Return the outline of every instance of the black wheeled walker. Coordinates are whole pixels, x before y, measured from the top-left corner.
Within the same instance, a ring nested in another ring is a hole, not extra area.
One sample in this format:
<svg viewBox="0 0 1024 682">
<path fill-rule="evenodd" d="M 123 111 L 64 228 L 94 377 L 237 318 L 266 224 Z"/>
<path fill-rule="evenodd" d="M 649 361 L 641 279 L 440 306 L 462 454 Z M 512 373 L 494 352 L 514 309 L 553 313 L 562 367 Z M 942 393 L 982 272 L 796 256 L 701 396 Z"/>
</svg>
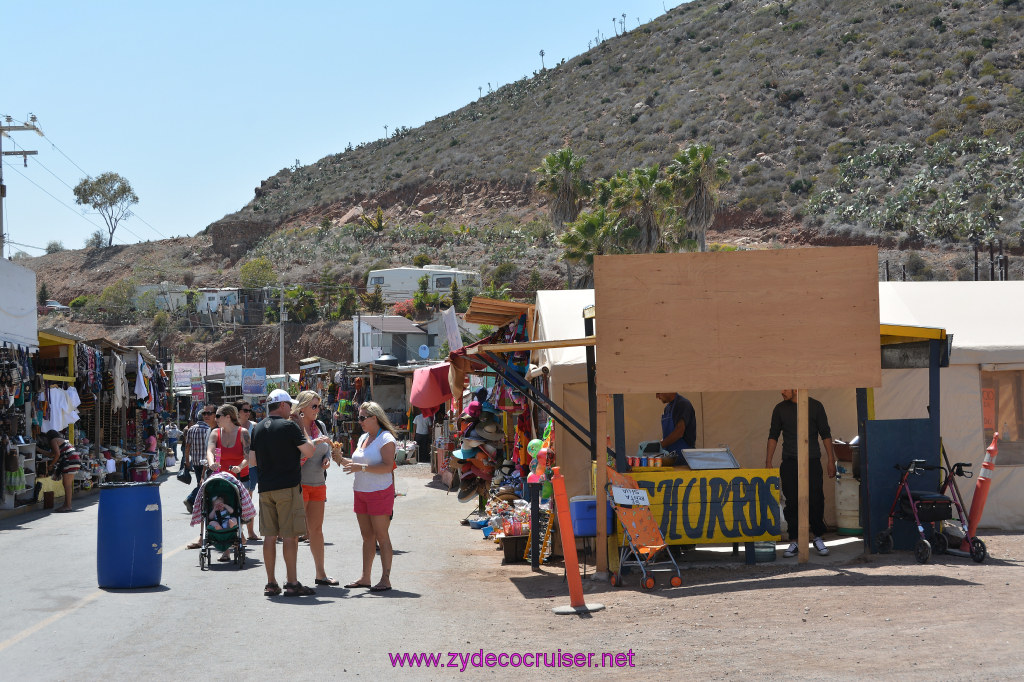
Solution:
<svg viewBox="0 0 1024 682">
<path fill-rule="evenodd" d="M 914 553 L 918 562 L 927 564 L 933 552 L 940 554 L 948 553 L 960 556 L 970 556 L 975 562 L 982 563 L 988 554 L 985 543 L 977 537 L 968 537 L 968 519 L 956 481 L 957 477 L 971 478 L 972 473 L 965 470 L 971 464 L 960 462 L 948 467 L 927 465 L 924 460 L 914 459 L 905 467 L 895 465 L 902 474 L 895 498 L 889 512 L 888 526 L 876 535 L 876 542 L 880 553 L 890 553 L 894 547 L 893 530 L 896 519 L 913 520 L 920 537 L 915 546 Z M 937 469 L 944 473 L 942 483 L 937 492 L 914 490 L 910 487 L 909 476 L 918 475 L 923 471 Z M 926 524 L 933 525 L 930 542 L 926 533 Z M 955 508 L 960 527 L 952 521 Z M 958 549 L 965 544 L 969 547 L 969 552 Z"/>
</svg>

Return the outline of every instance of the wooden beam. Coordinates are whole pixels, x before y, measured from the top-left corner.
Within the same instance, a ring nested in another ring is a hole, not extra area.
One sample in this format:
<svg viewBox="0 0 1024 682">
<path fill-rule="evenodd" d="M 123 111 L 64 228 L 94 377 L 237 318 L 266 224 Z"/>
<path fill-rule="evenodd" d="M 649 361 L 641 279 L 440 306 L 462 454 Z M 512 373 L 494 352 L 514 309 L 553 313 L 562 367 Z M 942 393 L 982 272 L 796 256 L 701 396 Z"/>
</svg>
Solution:
<svg viewBox="0 0 1024 682">
<path fill-rule="evenodd" d="M 598 395 L 597 400 L 597 427 L 593 437 L 598 446 L 598 456 L 594 465 L 596 469 L 595 474 L 597 527 L 596 546 L 596 573 L 608 573 L 608 536 L 611 529 L 607 529 L 607 503 L 606 494 L 607 472 L 606 468 L 607 416 L 608 395 Z"/>
<path fill-rule="evenodd" d="M 798 430 L 797 435 L 798 451 L 797 455 L 798 463 L 798 529 L 797 538 L 799 563 L 807 563 L 809 556 L 809 539 L 808 535 L 809 517 L 809 440 L 808 395 L 807 389 L 797 389 Z"/>
<path fill-rule="evenodd" d="M 578 339 L 550 340 L 527 342 L 492 344 L 484 344 L 467 349 L 467 354 L 472 355 L 482 352 L 512 352 L 583 346 L 596 346 L 596 337 L 591 336 Z"/>
</svg>

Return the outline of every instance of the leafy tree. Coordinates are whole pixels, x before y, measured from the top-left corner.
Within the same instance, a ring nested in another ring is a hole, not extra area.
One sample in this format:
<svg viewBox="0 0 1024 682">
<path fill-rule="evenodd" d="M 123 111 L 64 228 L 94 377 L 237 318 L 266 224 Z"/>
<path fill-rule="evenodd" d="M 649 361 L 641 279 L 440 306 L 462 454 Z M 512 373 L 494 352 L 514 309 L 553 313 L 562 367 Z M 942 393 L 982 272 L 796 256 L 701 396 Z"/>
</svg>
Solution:
<svg viewBox="0 0 1024 682">
<path fill-rule="evenodd" d="M 450 289 L 450 294 L 449 298 L 451 306 L 455 307 L 456 312 L 463 312 L 464 302 L 458 286 L 457 282 L 453 280 Z"/>
<path fill-rule="evenodd" d="M 392 314 L 402 316 L 411 320 L 414 319 L 416 311 L 413 299 L 407 299 L 396 303 L 395 303 L 392 309 Z"/>
<path fill-rule="evenodd" d="M 137 307 L 140 312 L 147 316 L 155 316 L 158 311 L 156 300 L 156 291 L 146 291 L 137 297 Z"/>
<path fill-rule="evenodd" d="M 537 291 L 543 287 L 543 280 L 538 270 L 535 268 L 530 271 L 527 287 L 528 291 L 533 291 L 535 295 Z"/>
<path fill-rule="evenodd" d="M 39 288 L 37 292 L 37 301 L 38 305 L 43 306 L 50 297 L 47 286 L 44 281 Z"/>
<path fill-rule="evenodd" d="M 701 252 L 707 251 L 706 232 L 713 222 L 715 213 L 721 201 L 719 188 L 730 179 L 726 160 L 721 157 L 714 159 L 714 150 L 712 146 L 694 144 L 675 155 L 667 170 L 672 187 L 689 229 L 696 237 Z"/>
<path fill-rule="evenodd" d="M 103 248 L 104 244 L 104 236 L 101 230 L 96 230 L 84 241 L 84 248 Z"/>
<path fill-rule="evenodd" d="M 277 276 L 273 264 L 267 256 L 259 256 L 244 263 L 239 270 L 240 282 L 243 288 L 259 289 L 274 284 L 277 280 Z"/>
<path fill-rule="evenodd" d="M 98 211 L 106 224 L 109 236 L 107 246 L 111 246 L 116 229 L 121 220 L 131 217 L 131 206 L 137 204 L 139 199 L 128 181 L 117 173 L 107 172 L 95 178 L 87 177 L 80 181 L 73 190 L 78 204 L 91 206 L 94 210 Z"/>
<path fill-rule="evenodd" d="M 66 250 L 65 246 L 63 245 L 62 241 L 57 240 L 53 240 L 48 242 L 45 248 L 45 252 L 49 254 L 61 252 Z"/>
<path fill-rule="evenodd" d="M 90 302 L 90 297 L 86 295 L 80 295 L 69 302 L 68 306 L 74 309 L 79 309 L 84 307 Z"/>
<path fill-rule="evenodd" d="M 97 298 L 90 302 L 89 306 L 91 307 L 109 322 L 114 323 L 130 320 L 137 287 L 136 281 L 130 277 L 118 281 L 106 287 Z"/>
<path fill-rule="evenodd" d="M 337 310 L 340 317 L 344 319 L 349 319 L 357 312 L 359 305 L 359 297 L 354 287 L 348 283 L 341 284 L 338 294 L 338 301 Z"/>
<path fill-rule="evenodd" d="M 153 331 L 157 338 L 164 336 L 172 330 L 172 321 L 170 316 L 167 311 L 158 311 L 153 318 Z"/>
<path fill-rule="evenodd" d="M 333 308 L 333 301 L 338 289 L 335 278 L 331 272 L 329 266 L 325 266 L 319 276 L 318 302 L 322 310 L 327 311 Z"/>
<path fill-rule="evenodd" d="M 33 256 L 22 250 L 17 250 L 10 258 L 15 262 L 29 259 Z"/>
<path fill-rule="evenodd" d="M 418 279 L 418 288 L 413 297 L 414 306 L 418 314 L 425 316 L 428 309 L 437 307 L 439 303 L 439 295 L 428 292 L 429 284 L 429 276 L 425 275 Z"/>
<path fill-rule="evenodd" d="M 417 255 L 413 259 L 413 265 L 418 268 L 422 268 L 426 265 L 431 264 L 432 261 L 428 255 L 422 253 Z"/>
<path fill-rule="evenodd" d="M 360 216 L 362 223 L 373 232 L 375 240 L 387 229 L 388 225 L 383 212 L 382 208 L 378 206 L 374 215 L 371 217 L 364 215 Z"/>
<path fill-rule="evenodd" d="M 376 285 L 372 293 L 368 292 L 362 296 L 363 303 L 367 310 L 372 313 L 384 313 L 386 306 L 384 296 L 380 285 Z"/>
</svg>

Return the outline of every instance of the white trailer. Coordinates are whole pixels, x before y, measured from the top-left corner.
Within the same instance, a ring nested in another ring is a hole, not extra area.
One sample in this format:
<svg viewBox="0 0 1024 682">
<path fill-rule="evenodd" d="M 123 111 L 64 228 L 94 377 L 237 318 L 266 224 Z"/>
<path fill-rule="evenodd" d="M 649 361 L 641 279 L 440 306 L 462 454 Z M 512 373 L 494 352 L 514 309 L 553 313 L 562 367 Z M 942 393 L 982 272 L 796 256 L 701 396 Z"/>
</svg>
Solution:
<svg viewBox="0 0 1024 682">
<path fill-rule="evenodd" d="M 373 292 L 376 286 L 380 285 L 385 298 L 389 303 L 409 299 L 419 290 L 419 281 L 424 275 L 428 277 L 427 292 L 433 294 L 449 294 L 453 282 L 457 283 L 461 293 L 471 288 L 479 292 L 482 287 L 480 273 L 460 270 L 444 265 L 427 265 L 421 268 L 407 266 L 369 271 L 366 291 Z"/>
</svg>

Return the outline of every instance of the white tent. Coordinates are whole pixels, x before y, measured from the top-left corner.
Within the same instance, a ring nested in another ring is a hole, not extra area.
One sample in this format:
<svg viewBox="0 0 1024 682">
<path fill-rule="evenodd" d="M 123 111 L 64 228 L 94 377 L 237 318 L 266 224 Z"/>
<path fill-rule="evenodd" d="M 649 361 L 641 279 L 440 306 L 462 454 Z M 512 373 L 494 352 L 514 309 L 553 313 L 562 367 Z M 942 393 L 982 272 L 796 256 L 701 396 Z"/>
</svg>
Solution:
<svg viewBox="0 0 1024 682">
<path fill-rule="evenodd" d="M 1021 385 L 1024 374 L 1024 318 L 1020 313 L 1024 292 L 1024 282 L 880 282 L 880 318 L 883 323 L 945 328 L 953 336 L 949 367 L 940 370 L 941 396 L 941 432 L 949 460 L 971 462 L 977 474 L 992 432 L 983 429 L 986 412 L 982 398 L 983 380 L 1002 387 L 999 403 L 989 403 L 987 419 L 1002 432 L 999 454 L 981 526 L 1015 531 L 1024 528 L 1024 498 L 1018 493 L 1024 483 L 1024 414 L 1024 397 Z M 884 370 L 882 388 L 874 391 L 875 419 L 927 418 L 928 370 Z M 961 481 L 961 491 L 969 500 L 973 495 L 975 479 Z"/>
<path fill-rule="evenodd" d="M 879 283 L 881 323 L 944 328 L 954 337 L 949 367 L 941 370 L 941 432 L 950 461 L 972 462 L 974 472 L 979 470 L 987 442 L 983 431 L 982 372 L 1004 372 L 1024 376 L 1024 321 L 1018 312 L 1024 296 L 1024 282 Z M 781 398 L 777 392 L 688 393 L 684 385 L 676 390 L 694 403 L 698 424 L 698 447 L 729 446 L 742 467 L 763 468 L 771 409 Z M 996 419 L 1006 431 L 981 526 L 1004 529 L 1024 529 L 1024 498 L 1016 493 L 1024 484 L 1024 429 L 1004 399 Z M 549 370 L 551 399 L 587 428 L 588 417 L 585 348 L 575 347 L 536 351 L 531 362 Z M 584 337 L 583 309 L 594 304 L 594 290 L 541 291 L 537 292 L 536 340 L 572 339 Z M 875 419 L 927 418 L 928 369 L 882 371 L 883 387 L 873 390 Z M 641 441 L 660 438 L 661 403 L 653 396 L 627 396 L 625 403 L 626 449 L 631 455 Z M 825 405 L 834 437 L 849 440 L 857 434 L 855 391 L 838 389 L 814 390 L 810 394 Z M 571 495 L 589 493 L 590 453 L 572 437 L 560 435 L 556 452 Z M 834 486 L 826 485 L 826 522 L 834 524 Z M 968 479 L 959 486 L 970 504 L 975 479 Z M 686 333 L 685 325 L 668 321 L 681 334 Z M 1024 395 L 1020 396 L 1015 410 L 1024 410 Z M 600 313 L 598 309 L 594 327 L 600 328 Z M 609 405 L 609 431 L 614 428 Z"/>
</svg>

